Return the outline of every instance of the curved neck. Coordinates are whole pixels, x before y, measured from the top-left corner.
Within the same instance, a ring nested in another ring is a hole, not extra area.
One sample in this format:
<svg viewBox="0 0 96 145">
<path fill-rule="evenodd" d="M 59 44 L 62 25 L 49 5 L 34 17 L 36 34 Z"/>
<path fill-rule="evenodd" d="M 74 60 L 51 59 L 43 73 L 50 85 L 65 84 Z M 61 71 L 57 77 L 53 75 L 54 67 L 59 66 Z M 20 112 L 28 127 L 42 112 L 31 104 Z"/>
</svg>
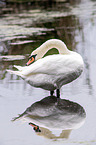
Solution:
<svg viewBox="0 0 96 145">
<path fill-rule="evenodd" d="M 70 52 L 67 48 L 67 47 L 63 41 L 56 39 L 51 39 L 49 40 L 42 44 L 42 45 L 32 52 L 32 54 L 37 54 L 38 58 L 39 59 L 43 57 L 50 49 L 55 48 L 59 51 L 59 54 L 69 54 Z"/>
</svg>

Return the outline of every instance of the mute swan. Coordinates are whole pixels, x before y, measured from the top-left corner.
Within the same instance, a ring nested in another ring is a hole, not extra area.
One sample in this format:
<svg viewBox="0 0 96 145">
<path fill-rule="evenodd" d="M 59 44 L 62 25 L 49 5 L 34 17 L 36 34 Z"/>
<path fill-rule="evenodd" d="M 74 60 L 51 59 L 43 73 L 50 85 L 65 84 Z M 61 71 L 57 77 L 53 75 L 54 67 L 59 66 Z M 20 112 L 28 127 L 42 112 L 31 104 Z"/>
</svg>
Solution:
<svg viewBox="0 0 96 145">
<path fill-rule="evenodd" d="M 30 122 L 31 124 L 29 125 L 35 124 L 33 125 L 34 127 L 38 126 L 43 127 L 48 129 L 65 130 L 70 130 L 77 129 L 83 125 L 85 121 L 86 115 L 86 113 L 83 107 L 80 105 L 74 102 L 68 100 L 62 99 L 60 97 L 59 105 L 57 102 L 57 98 L 54 96 L 48 96 L 39 101 L 34 103 L 29 107 L 21 114 L 18 114 L 20 115 L 16 117 L 11 121 L 21 120 L 25 122 L 25 121 L 29 123 Z M 39 128 L 35 129 L 38 130 Z"/>
<path fill-rule="evenodd" d="M 63 41 L 56 39 L 52 39 L 48 40 L 35 50 L 32 52 L 29 61 L 27 62 L 27 66 L 21 67 L 23 66 L 13 66 L 15 67 L 19 70 L 18 71 L 6 70 L 13 74 L 15 74 L 21 77 L 25 80 L 31 85 L 35 87 L 39 87 L 50 91 L 52 96 L 55 89 L 57 90 L 57 98 L 61 97 L 60 96 L 60 88 L 64 85 L 71 82 L 80 76 L 83 70 L 84 66 L 83 60 L 81 56 L 78 53 L 68 50 L 67 47 Z M 59 52 L 59 54 L 57 54 L 49 55 L 43 58 L 43 57 L 48 51 L 49 50 L 53 48 L 56 48 Z"/>
</svg>

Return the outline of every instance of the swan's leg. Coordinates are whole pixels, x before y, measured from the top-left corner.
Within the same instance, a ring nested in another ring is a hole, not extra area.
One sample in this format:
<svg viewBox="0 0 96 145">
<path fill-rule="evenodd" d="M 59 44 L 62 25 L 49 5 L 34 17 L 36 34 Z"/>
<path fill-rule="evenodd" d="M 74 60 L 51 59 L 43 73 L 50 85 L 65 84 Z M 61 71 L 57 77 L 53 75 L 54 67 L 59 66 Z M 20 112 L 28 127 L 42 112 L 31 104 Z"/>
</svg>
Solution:
<svg viewBox="0 0 96 145">
<path fill-rule="evenodd" d="M 54 92 L 55 91 L 50 91 L 50 95 L 53 96 Z"/>
<path fill-rule="evenodd" d="M 56 90 L 57 98 L 60 98 L 60 90 L 58 89 Z"/>
<path fill-rule="evenodd" d="M 56 91 L 57 98 L 57 102 L 59 102 L 60 98 L 60 90 L 58 88 Z"/>
</svg>

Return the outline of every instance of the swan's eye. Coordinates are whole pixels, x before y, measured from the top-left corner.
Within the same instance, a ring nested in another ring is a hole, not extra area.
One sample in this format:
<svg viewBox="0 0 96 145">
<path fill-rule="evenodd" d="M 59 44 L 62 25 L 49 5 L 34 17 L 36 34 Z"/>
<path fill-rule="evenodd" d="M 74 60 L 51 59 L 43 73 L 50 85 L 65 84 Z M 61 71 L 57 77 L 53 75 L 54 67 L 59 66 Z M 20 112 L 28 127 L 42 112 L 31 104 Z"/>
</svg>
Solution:
<svg viewBox="0 0 96 145">
<path fill-rule="evenodd" d="M 36 55 L 31 55 L 33 56 L 30 56 L 29 60 L 26 64 L 27 66 L 34 62 L 35 60 Z"/>
</svg>

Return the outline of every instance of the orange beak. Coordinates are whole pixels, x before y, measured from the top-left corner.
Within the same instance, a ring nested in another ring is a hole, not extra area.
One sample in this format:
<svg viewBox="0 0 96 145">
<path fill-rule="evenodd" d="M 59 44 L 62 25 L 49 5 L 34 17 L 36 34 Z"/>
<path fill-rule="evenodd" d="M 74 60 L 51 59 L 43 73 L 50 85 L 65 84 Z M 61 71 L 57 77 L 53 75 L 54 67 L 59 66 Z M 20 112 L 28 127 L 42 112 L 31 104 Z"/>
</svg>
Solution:
<svg viewBox="0 0 96 145">
<path fill-rule="evenodd" d="M 35 61 L 34 57 L 31 57 L 27 63 L 26 64 L 27 66 L 31 64 L 31 63 Z"/>
<path fill-rule="evenodd" d="M 31 123 L 28 124 L 32 126 L 32 127 L 36 127 L 37 129 L 37 126 L 35 124 Z"/>
</svg>

